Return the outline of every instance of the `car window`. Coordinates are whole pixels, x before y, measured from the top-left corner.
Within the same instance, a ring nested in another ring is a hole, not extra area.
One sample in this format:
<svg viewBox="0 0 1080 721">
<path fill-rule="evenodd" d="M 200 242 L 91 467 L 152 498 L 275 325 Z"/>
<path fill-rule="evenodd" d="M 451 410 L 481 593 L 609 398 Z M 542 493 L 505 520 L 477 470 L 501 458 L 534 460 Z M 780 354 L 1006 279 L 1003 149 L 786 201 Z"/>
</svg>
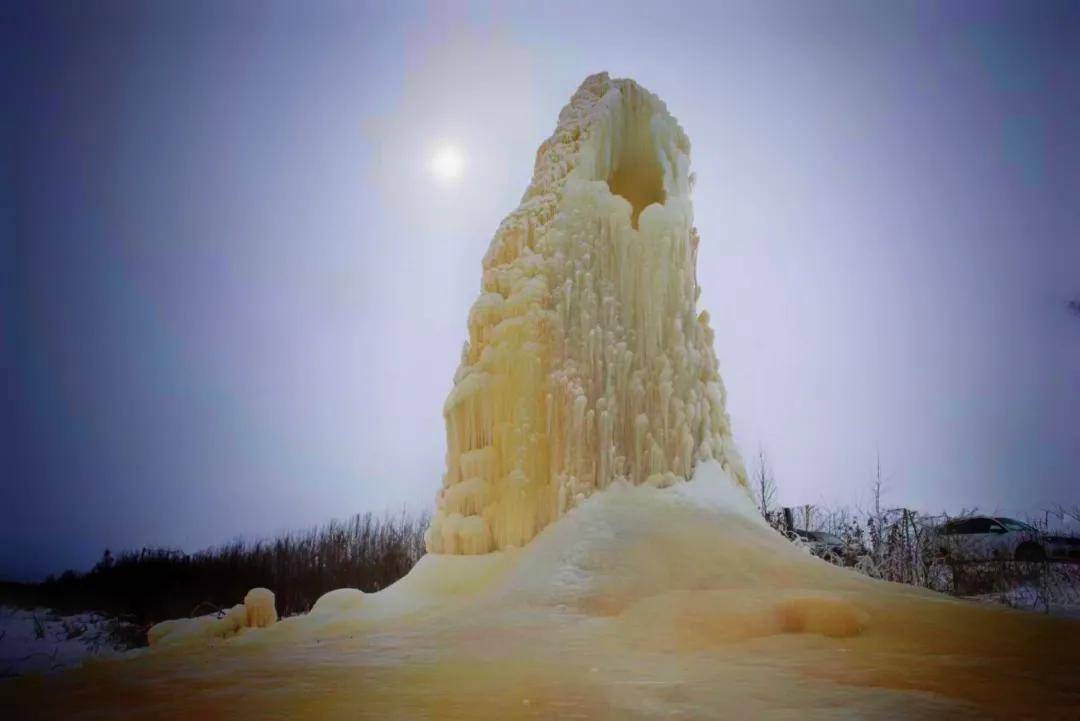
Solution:
<svg viewBox="0 0 1080 721">
<path fill-rule="evenodd" d="M 975 518 L 970 520 L 970 529 L 967 533 L 990 533 L 997 526 L 992 519 L 986 518 Z"/>
<path fill-rule="evenodd" d="M 1004 517 L 995 519 L 1010 531 L 1032 531 L 1035 529 L 1028 524 L 1009 518 L 1002 518 Z"/>
<path fill-rule="evenodd" d="M 963 519 L 948 522 L 945 526 L 943 532 L 947 535 L 956 535 L 974 533 L 973 524 L 975 519 Z"/>
</svg>

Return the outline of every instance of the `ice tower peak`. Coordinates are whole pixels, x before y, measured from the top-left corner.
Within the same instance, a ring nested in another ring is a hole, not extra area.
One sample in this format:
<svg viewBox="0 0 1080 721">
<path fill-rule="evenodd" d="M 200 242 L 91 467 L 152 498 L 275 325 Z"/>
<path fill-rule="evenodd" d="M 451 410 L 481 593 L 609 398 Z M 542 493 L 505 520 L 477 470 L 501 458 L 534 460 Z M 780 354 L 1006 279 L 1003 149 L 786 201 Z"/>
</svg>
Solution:
<svg viewBox="0 0 1080 721">
<path fill-rule="evenodd" d="M 556 131 L 539 147 L 532 179 L 519 207 L 501 223 L 483 260 L 482 289 L 468 316 L 468 340 L 444 410 L 447 433 L 447 468 L 425 544 L 432 553 L 477 554 L 524 544 L 584 498 L 616 482 L 666 486 L 690 477 L 698 460 L 716 459 L 736 482 L 746 486 L 746 473 L 733 441 L 707 313 L 697 311 L 696 261 L 699 238 L 693 224 L 689 171 L 690 141 L 662 101 L 633 81 L 601 73 L 587 78 L 560 114 Z"/>
</svg>

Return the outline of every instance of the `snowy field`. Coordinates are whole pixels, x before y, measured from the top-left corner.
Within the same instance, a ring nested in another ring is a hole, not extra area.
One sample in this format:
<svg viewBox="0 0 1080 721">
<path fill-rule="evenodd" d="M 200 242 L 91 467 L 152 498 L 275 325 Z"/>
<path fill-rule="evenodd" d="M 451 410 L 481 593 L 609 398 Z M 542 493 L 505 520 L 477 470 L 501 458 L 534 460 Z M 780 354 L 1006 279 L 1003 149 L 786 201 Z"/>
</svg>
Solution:
<svg viewBox="0 0 1080 721">
<path fill-rule="evenodd" d="M 1080 619 L 1080 602 L 1075 601 L 1075 594 L 1070 594 L 1066 597 L 1053 597 L 1047 598 L 1045 590 L 1034 586 L 1024 585 L 1005 592 L 992 593 L 966 597 L 970 601 L 996 605 L 1004 605 L 1011 608 L 1032 613 L 1040 613 L 1063 618 Z"/>
<path fill-rule="evenodd" d="M 123 624 L 93 612 L 61 617 L 46 609 L 23 610 L 0 605 L 0 678 L 10 678 L 24 674 L 57 672 L 77 666 L 89 657 L 116 655 L 127 646 L 116 636 Z"/>
</svg>

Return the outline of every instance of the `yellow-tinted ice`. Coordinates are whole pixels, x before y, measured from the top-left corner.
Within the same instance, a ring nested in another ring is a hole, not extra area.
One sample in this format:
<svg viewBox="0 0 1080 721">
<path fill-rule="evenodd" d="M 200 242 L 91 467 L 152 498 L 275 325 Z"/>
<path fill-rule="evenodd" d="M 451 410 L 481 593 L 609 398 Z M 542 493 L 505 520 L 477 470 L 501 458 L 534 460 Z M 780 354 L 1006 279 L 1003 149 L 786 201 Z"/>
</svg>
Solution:
<svg viewBox="0 0 1080 721">
<path fill-rule="evenodd" d="M 594 495 L 544 530 L 526 548 L 477 556 L 429 555 L 402 581 L 379 593 L 335 592 L 310 615 L 285 619 L 265 629 L 244 629 L 228 640 L 197 638 L 120 661 L 97 662 L 58 677 L 22 680 L 0 686 L 0 704 L 15 711 L 15 718 L 246 719 L 852 719 L 1077 718 L 1080 711 L 1080 622 L 962 602 L 915 588 L 872 580 L 809 556 L 756 519 L 750 502 L 715 461 L 699 464 L 694 480 L 666 489 L 621 484 Z"/>
</svg>

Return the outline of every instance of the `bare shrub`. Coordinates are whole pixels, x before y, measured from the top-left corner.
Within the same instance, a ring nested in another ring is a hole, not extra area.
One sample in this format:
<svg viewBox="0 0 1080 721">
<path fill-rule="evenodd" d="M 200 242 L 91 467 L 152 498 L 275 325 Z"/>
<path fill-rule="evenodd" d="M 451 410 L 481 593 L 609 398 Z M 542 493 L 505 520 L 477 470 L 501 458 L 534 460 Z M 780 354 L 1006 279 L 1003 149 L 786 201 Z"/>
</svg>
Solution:
<svg viewBox="0 0 1080 721">
<path fill-rule="evenodd" d="M 303 531 L 284 534 L 270 540 L 236 541 L 189 555 L 175 549 L 149 548 L 112 555 L 108 550 L 90 573 L 68 572 L 39 584 L 8 584 L 7 601 L 24 608 L 47 607 L 62 615 L 93 611 L 118 619 L 106 638 L 99 643 L 145 645 L 145 629 L 157 621 L 211 612 L 239 603 L 250 588 L 262 586 L 274 590 L 279 616 L 306 612 L 324 592 L 347 586 L 369 592 L 379 591 L 405 575 L 424 553 L 423 534 L 428 524 L 427 516 L 401 515 L 378 517 L 368 513 Z M 68 635 L 79 636 L 79 628 L 71 627 Z"/>
</svg>

